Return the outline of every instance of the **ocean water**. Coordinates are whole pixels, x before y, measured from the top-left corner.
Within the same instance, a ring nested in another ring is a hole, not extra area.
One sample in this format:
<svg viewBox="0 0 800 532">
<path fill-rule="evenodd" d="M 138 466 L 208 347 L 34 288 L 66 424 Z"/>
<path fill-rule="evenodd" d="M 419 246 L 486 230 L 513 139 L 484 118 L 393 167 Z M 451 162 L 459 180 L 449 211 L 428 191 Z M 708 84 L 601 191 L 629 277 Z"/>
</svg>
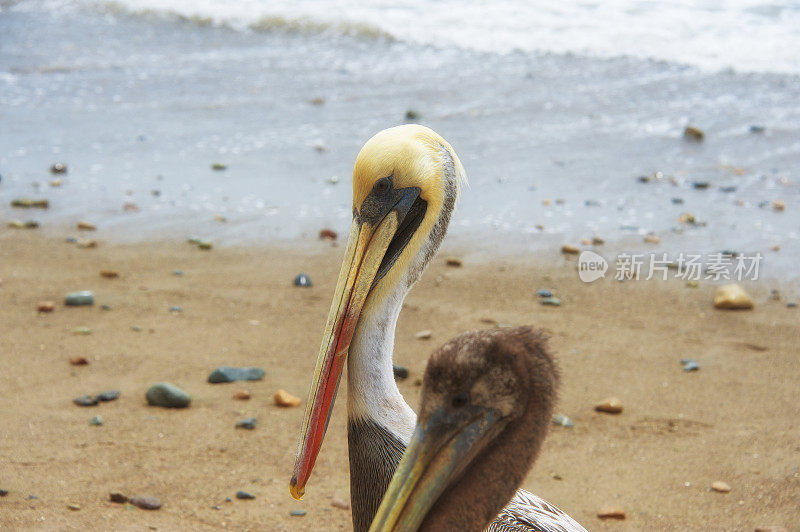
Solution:
<svg viewBox="0 0 800 532">
<path fill-rule="evenodd" d="M 451 241 L 481 249 L 537 250 L 598 235 L 617 248 L 640 245 L 644 233 L 655 232 L 669 253 L 729 250 L 765 253 L 764 268 L 780 276 L 796 276 L 800 247 L 800 58 L 800 3 L 714 2 L 501 2 L 407 0 L 393 2 L 244 0 L 227 2 L 168 0 L 79 1 L 35 0 L 0 4 L 0 217 L 40 220 L 45 230 L 88 218 L 99 224 L 98 237 L 119 240 L 199 234 L 226 243 L 313 240 L 322 226 L 345 232 L 350 219 L 350 173 L 358 148 L 377 130 L 404 122 L 408 110 L 452 142 L 470 177 L 453 221 Z M 17 196 L 47 197 L 52 207 L 43 213 L 8 208 Z M 48 166 L 59 160 L 70 166 L 61 188 L 49 187 Z M 706 131 L 703 143 L 686 142 L 682 131 L 689 123 Z M 682 213 L 692 213 L 701 225 L 680 225 Z M 124 203 L 136 203 L 138 212 L 123 212 Z M 210 169 L 215 161 L 227 164 L 225 172 Z M 771 208 L 776 199 L 786 203 L 783 212 Z"/>
</svg>

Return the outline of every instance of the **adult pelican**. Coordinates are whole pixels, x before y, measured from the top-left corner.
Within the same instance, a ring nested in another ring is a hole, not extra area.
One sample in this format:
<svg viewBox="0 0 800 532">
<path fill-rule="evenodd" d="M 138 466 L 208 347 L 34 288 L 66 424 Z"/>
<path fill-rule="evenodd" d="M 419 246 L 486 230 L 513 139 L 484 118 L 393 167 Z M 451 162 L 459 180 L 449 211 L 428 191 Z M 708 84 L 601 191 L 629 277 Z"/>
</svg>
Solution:
<svg viewBox="0 0 800 532">
<path fill-rule="evenodd" d="M 424 377 L 420 412 L 415 431 L 370 528 L 374 532 L 430 530 L 435 531 L 491 531 L 522 532 L 545 531 L 584 531 L 581 526 L 556 508 L 525 492 L 516 492 L 516 501 L 504 509 L 535 460 L 550 424 L 559 378 L 557 366 L 545 347 L 542 334 L 526 327 L 469 332 L 449 341 L 430 356 Z M 521 494 L 531 497 L 520 505 Z"/>
<path fill-rule="evenodd" d="M 404 298 L 438 249 L 446 232 L 461 184 L 465 179 L 463 167 L 451 146 L 431 129 L 417 125 L 404 125 L 381 131 L 369 140 L 357 155 L 353 175 L 353 217 L 347 247 L 324 332 L 303 421 L 290 490 L 295 499 L 301 498 L 323 440 L 345 361 L 348 365 L 348 441 L 353 526 L 357 532 L 367 531 L 414 430 L 416 415 L 401 396 L 393 377 L 392 360 L 395 326 Z"/>
</svg>

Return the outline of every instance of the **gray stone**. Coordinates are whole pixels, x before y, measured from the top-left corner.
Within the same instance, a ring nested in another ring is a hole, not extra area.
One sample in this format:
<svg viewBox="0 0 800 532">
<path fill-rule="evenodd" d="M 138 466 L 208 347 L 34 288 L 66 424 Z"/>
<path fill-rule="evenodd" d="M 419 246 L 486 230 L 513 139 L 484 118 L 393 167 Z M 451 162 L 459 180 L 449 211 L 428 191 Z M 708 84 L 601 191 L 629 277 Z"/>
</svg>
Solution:
<svg viewBox="0 0 800 532">
<path fill-rule="evenodd" d="M 94 305 L 94 293 L 91 291 L 80 291 L 78 292 L 68 293 L 65 298 L 65 304 L 69 306 Z"/>
<path fill-rule="evenodd" d="M 90 395 L 82 395 L 82 396 L 75 398 L 73 401 L 76 405 L 81 406 L 94 406 L 98 404 L 97 399 Z"/>
<path fill-rule="evenodd" d="M 300 517 L 301 516 L 305 516 L 307 513 L 307 511 L 305 510 L 291 510 L 290 512 L 290 516 Z"/>
<path fill-rule="evenodd" d="M 251 418 L 246 418 L 241 420 L 236 423 L 235 428 L 241 428 L 251 430 L 255 429 L 257 424 L 257 419 L 253 417 L 249 417 Z"/>
<path fill-rule="evenodd" d="M 409 372 L 408 368 L 402 366 L 394 365 L 393 363 L 393 371 L 395 379 L 404 380 L 409 377 Z"/>
<path fill-rule="evenodd" d="M 266 374 L 264 369 L 256 367 L 238 367 L 222 366 L 211 373 L 208 378 L 208 383 L 219 383 L 241 381 L 251 381 L 260 380 L 264 378 Z"/>
<path fill-rule="evenodd" d="M 696 371 L 700 369 L 700 366 L 698 362 L 692 359 L 682 359 L 681 362 L 683 365 L 683 370 L 688 372 L 691 371 Z"/>
<path fill-rule="evenodd" d="M 543 297 L 540 301 L 541 306 L 542 305 L 551 306 L 555 306 L 557 307 L 561 305 L 561 301 L 559 298 L 555 297 Z"/>
<path fill-rule="evenodd" d="M 241 491 L 237 491 L 236 496 L 237 499 L 247 500 L 256 499 L 255 495 L 252 494 L 246 491 L 240 490 Z"/>
<path fill-rule="evenodd" d="M 295 277 L 293 282 L 295 286 L 304 287 L 309 287 L 313 286 L 310 277 L 304 273 L 300 273 Z"/>
<path fill-rule="evenodd" d="M 538 290 L 537 295 L 542 298 L 548 298 L 552 297 L 552 293 L 550 290 L 546 289 L 542 289 Z"/>
<path fill-rule="evenodd" d="M 101 426 L 103 423 L 102 417 L 98 415 L 95 416 L 90 419 L 89 423 L 90 425 L 95 426 Z"/>
<path fill-rule="evenodd" d="M 161 508 L 162 504 L 160 500 L 154 497 L 148 496 L 142 496 L 140 497 L 134 497 L 130 498 L 128 502 L 134 506 L 142 509 L 149 510 L 157 510 Z"/>
<path fill-rule="evenodd" d="M 552 418 L 552 423 L 556 425 L 562 426 L 568 428 L 572 428 L 574 425 L 570 418 L 565 415 L 561 413 L 555 413 Z"/>
<path fill-rule="evenodd" d="M 151 386 L 146 393 L 146 398 L 149 405 L 154 406 L 158 406 L 170 408 L 183 408 L 188 406 L 191 400 L 190 395 L 171 383 L 161 382 Z"/>
<path fill-rule="evenodd" d="M 96 401 L 105 402 L 116 400 L 120 396 L 120 392 L 117 390 L 106 391 L 98 394 L 95 397 Z"/>
</svg>

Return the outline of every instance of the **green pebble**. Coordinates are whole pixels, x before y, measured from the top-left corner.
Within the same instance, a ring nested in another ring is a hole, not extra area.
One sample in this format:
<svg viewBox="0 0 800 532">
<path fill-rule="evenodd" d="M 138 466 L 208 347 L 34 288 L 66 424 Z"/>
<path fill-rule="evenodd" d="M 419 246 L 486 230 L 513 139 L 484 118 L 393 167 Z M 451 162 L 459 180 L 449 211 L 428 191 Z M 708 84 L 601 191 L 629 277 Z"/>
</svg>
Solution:
<svg viewBox="0 0 800 532">
<path fill-rule="evenodd" d="M 146 398 L 149 405 L 154 406 L 160 406 L 168 408 L 181 408 L 188 407 L 192 397 L 187 393 L 171 383 L 162 382 L 153 385 L 146 391 Z"/>
</svg>

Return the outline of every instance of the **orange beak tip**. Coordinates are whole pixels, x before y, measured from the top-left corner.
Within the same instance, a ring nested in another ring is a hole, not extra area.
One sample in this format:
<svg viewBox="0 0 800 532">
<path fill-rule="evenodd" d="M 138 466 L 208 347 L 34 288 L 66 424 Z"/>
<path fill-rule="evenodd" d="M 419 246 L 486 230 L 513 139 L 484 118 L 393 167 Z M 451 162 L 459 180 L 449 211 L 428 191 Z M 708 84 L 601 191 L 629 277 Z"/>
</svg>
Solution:
<svg viewBox="0 0 800 532">
<path fill-rule="evenodd" d="M 301 500 L 303 496 L 305 491 L 303 486 L 299 486 L 297 481 L 297 477 L 293 476 L 290 482 L 290 492 L 292 496 L 296 500 Z"/>
</svg>

